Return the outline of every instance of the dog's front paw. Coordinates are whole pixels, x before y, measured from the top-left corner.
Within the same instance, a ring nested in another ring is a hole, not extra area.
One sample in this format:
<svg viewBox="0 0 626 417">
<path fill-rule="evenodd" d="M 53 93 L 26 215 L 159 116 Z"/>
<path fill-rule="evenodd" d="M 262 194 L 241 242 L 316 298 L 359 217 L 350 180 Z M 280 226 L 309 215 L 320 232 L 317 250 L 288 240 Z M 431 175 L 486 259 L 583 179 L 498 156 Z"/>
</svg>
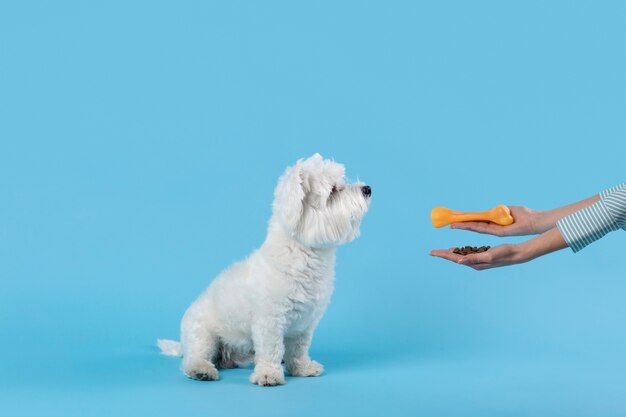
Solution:
<svg viewBox="0 0 626 417">
<path fill-rule="evenodd" d="M 300 376 L 304 377 L 315 376 L 320 376 L 324 371 L 324 366 L 315 361 L 309 361 L 305 362 L 297 361 L 293 361 L 287 365 L 287 369 L 288 373 L 292 376 Z"/>
<path fill-rule="evenodd" d="M 217 369 L 213 364 L 206 360 L 202 360 L 188 364 L 185 364 L 184 368 L 184 372 L 188 377 L 197 380 L 206 381 L 219 380 L 219 373 Z"/>
<path fill-rule="evenodd" d="M 285 380 L 284 373 L 281 366 L 257 365 L 254 370 L 250 377 L 250 382 L 257 384 L 261 386 L 272 386 L 281 385 L 285 384 Z"/>
</svg>

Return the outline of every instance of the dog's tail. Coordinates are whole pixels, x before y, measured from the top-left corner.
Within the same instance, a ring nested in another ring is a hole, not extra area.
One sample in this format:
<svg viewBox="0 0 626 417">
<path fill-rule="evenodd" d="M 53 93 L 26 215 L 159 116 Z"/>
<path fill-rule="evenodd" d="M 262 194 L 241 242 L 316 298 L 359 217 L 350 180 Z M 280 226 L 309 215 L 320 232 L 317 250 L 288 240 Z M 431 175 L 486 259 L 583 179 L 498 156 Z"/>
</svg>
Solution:
<svg viewBox="0 0 626 417">
<path fill-rule="evenodd" d="M 161 351 L 161 354 L 167 356 L 182 357 L 182 351 L 180 343 L 176 341 L 172 340 L 162 339 L 158 339 L 157 344 Z"/>
</svg>

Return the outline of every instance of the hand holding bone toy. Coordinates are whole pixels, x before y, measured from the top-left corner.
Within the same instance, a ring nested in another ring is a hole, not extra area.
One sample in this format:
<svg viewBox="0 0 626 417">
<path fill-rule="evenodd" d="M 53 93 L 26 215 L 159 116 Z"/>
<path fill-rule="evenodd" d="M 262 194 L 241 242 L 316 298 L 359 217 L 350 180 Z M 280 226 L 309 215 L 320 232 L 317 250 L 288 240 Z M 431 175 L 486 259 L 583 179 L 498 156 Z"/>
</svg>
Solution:
<svg viewBox="0 0 626 417">
<path fill-rule="evenodd" d="M 431 210 L 431 220 L 434 227 L 439 228 L 453 223 L 460 222 L 479 221 L 492 222 L 504 226 L 510 225 L 515 221 L 510 212 L 509 208 L 504 205 L 499 205 L 487 211 L 479 212 L 464 212 L 456 211 L 443 207 L 436 207 Z"/>
</svg>

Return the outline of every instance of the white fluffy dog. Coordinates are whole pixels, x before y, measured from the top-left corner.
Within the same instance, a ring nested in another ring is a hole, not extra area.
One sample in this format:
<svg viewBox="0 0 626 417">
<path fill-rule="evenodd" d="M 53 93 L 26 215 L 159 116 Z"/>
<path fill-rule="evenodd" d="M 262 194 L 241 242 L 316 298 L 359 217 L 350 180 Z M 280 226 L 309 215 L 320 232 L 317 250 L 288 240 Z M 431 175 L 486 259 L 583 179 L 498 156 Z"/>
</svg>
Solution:
<svg viewBox="0 0 626 417">
<path fill-rule="evenodd" d="M 333 291 L 336 246 L 350 241 L 358 236 L 361 220 L 369 208 L 371 188 L 363 183 L 346 184 L 344 174 L 344 166 L 322 158 L 319 153 L 287 169 L 279 181 L 274 193 L 273 211 L 265 242 L 245 260 L 235 264 L 220 274 L 187 310 L 181 322 L 181 343 L 168 340 L 157 341 L 164 355 L 183 356 L 182 371 L 190 378 L 201 380 L 218 380 L 218 368 L 227 368 L 245 364 L 254 359 L 255 366 L 249 381 L 264 386 L 272 386 L 285 383 L 282 361 L 291 376 L 319 376 L 323 371 L 323 366 L 310 358 L 308 352 L 314 330 L 326 309 Z"/>
</svg>

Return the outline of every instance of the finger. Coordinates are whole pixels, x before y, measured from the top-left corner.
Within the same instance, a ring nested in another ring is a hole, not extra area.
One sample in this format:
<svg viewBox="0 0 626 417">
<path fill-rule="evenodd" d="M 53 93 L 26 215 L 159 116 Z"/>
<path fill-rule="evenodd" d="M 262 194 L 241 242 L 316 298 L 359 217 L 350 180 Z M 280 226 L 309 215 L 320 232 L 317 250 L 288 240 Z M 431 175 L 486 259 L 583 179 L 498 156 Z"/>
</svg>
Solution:
<svg viewBox="0 0 626 417">
<path fill-rule="evenodd" d="M 453 248 L 446 250 L 443 249 L 433 250 L 430 253 L 431 256 L 434 256 L 446 259 L 456 263 L 458 263 L 461 258 L 464 258 L 461 255 L 453 253 Z"/>
<path fill-rule="evenodd" d="M 491 264 L 491 255 L 485 252 L 482 253 L 470 254 L 463 257 L 458 261 L 458 263 L 470 266 L 476 266 L 482 264 Z"/>
<path fill-rule="evenodd" d="M 502 226 L 497 225 L 493 223 L 487 222 L 464 222 L 460 223 L 453 223 L 450 225 L 450 229 L 466 230 L 484 234 L 499 235 L 502 233 Z"/>
</svg>

